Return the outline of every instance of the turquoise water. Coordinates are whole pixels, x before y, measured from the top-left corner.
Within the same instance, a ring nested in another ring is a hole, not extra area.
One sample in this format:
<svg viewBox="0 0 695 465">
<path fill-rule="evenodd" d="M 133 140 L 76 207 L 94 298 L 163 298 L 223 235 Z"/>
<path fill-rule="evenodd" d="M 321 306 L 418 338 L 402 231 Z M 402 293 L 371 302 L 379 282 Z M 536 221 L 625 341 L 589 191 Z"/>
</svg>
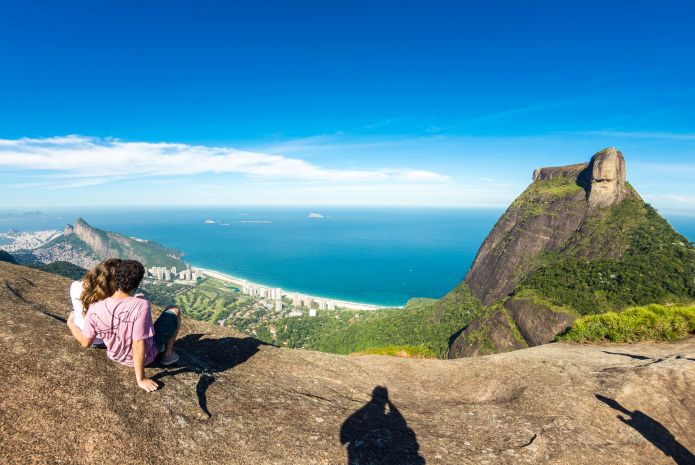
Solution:
<svg viewBox="0 0 695 465">
<path fill-rule="evenodd" d="M 76 216 L 82 216 L 95 227 L 153 240 L 185 252 L 185 259 L 194 265 L 243 277 L 256 282 L 310 294 L 382 305 L 402 305 L 413 297 L 441 297 L 464 277 L 480 245 L 503 211 L 497 210 L 463 209 L 379 209 L 325 208 L 314 210 L 327 217 L 310 220 L 307 209 L 235 208 L 199 208 L 194 209 L 92 210 L 49 212 L 46 217 L 20 218 L 0 218 L 0 229 L 35 230 L 62 226 L 66 222 L 73 223 Z M 695 217 L 666 216 L 676 229 L 691 240 L 695 240 Z M 207 219 L 215 220 L 216 224 L 204 224 Z"/>
</svg>

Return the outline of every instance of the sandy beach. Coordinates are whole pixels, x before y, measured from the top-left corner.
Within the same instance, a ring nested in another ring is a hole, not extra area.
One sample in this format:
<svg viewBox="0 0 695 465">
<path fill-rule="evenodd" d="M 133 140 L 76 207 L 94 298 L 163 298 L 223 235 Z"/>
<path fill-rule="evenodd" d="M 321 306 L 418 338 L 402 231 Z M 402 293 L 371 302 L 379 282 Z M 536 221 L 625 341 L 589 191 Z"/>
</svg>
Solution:
<svg viewBox="0 0 695 465">
<path fill-rule="evenodd" d="M 385 308 L 403 308 L 401 307 L 388 307 L 370 304 L 366 303 L 346 301 L 337 299 L 333 299 L 329 297 L 317 296 L 296 292 L 299 294 L 316 299 L 329 299 L 335 302 L 336 307 L 353 310 L 375 310 Z M 271 287 L 266 285 L 252 282 L 243 278 L 223 273 L 213 270 L 196 267 L 192 267 L 194 271 L 199 272 L 216 279 L 234 284 L 241 285 L 245 282 L 250 285 L 266 287 Z M 294 291 L 283 289 L 282 296 L 288 296 L 294 293 Z"/>
</svg>

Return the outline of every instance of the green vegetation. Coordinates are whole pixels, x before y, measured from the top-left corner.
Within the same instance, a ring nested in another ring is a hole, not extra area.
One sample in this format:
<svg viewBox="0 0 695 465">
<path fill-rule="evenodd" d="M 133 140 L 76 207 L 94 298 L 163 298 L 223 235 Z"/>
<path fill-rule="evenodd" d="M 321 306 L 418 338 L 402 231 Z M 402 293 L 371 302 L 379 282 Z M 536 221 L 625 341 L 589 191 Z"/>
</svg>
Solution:
<svg viewBox="0 0 695 465">
<path fill-rule="evenodd" d="M 533 200 L 553 198 L 573 195 L 585 189 L 578 184 L 575 177 L 571 176 L 558 176 L 550 179 L 540 180 L 531 183 L 521 197 L 525 197 L 526 200 Z"/>
<path fill-rule="evenodd" d="M 176 295 L 186 289 L 186 286 L 174 284 L 151 284 L 149 283 L 142 286 L 137 292 L 142 292 L 147 300 L 163 309 L 169 306 L 176 305 L 177 303 Z"/>
<path fill-rule="evenodd" d="M 3 250 L 0 250 L 0 261 L 5 262 L 7 262 L 13 264 L 17 264 L 17 262 L 13 256 L 7 252 Z"/>
<path fill-rule="evenodd" d="M 568 306 L 556 304 L 539 295 L 535 289 L 525 288 L 515 292 L 512 298 L 513 300 L 518 299 L 529 299 L 535 304 L 546 307 L 557 313 L 566 313 L 575 316 L 579 316 L 579 315 L 574 308 Z"/>
<path fill-rule="evenodd" d="M 620 312 L 609 312 L 598 315 L 589 315 L 576 320 L 572 328 L 558 339 L 564 341 L 568 341 L 584 343 L 605 341 L 631 343 L 643 341 L 674 341 L 695 333 L 695 305 L 683 306 L 666 306 L 653 304 L 645 307 L 633 307 Z"/>
<path fill-rule="evenodd" d="M 233 294 L 231 290 L 221 281 L 208 278 L 194 287 L 184 288 L 176 295 L 176 303 L 182 310 L 187 315 L 197 320 L 215 323 L 228 317 L 237 306 L 238 301 L 245 298 Z"/>
<path fill-rule="evenodd" d="M 89 245 L 80 239 L 75 233 L 66 236 L 62 235 L 57 237 L 40 247 L 40 249 L 44 249 L 59 245 L 66 245 L 75 251 L 81 253 L 87 257 L 98 259 L 94 252 Z"/>
<path fill-rule="evenodd" d="M 424 346 L 419 346 L 405 345 L 401 346 L 391 345 L 393 346 L 377 347 L 371 348 L 351 354 L 354 355 L 382 355 L 409 358 L 436 358 L 436 354 Z"/>
<path fill-rule="evenodd" d="M 131 254 L 126 253 L 126 249 L 131 250 L 145 265 L 150 266 L 176 267 L 183 270 L 186 266 L 185 262 L 180 259 L 181 253 L 173 249 L 167 248 L 153 241 L 148 241 L 142 242 L 114 232 L 109 232 L 107 234 L 110 248 L 117 252 L 117 256 L 123 258 L 131 256 Z"/>
<path fill-rule="evenodd" d="M 50 273 L 62 276 L 75 280 L 80 280 L 86 274 L 87 270 L 71 263 L 63 261 L 58 261 L 48 264 L 44 264 L 37 260 L 33 254 L 28 255 L 34 259 L 26 261 L 21 261 L 15 260 L 15 257 L 3 250 L 0 250 L 0 261 L 2 261 L 14 264 L 18 264 Z M 21 258 L 25 258 L 26 254 L 20 254 Z"/>
<path fill-rule="evenodd" d="M 589 239 L 575 241 L 557 260 L 539 268 L 521 283 L 517 292 L 532 290 L 539 296 L 557 306 L 570 307 L 583 315 L 654 303 L 665 303 L 690 302 L 695 300 L 695 249 L 684 237 L 679 234 L 650 206 L 635 198 L 629 198 L 614 208 L 607 214 L 593 223 L 591 231 L 580 234 L 594 241 L 599 240 L 608 248 L 602 251 L 604 258 L 599 260 L 580 258 L 590 246 L 601 248 L 599 244 L 588 245 Z M 605 251 L 613 247 L 626 249 L 620 259 L 609 258 L 614 253 Z"/>
<path fill-rule="evenodd" d="M 464 284 L 460 284 L 446 296 L 438 301 L 431 299 L 413 299 L 402 309 L 388 309 L 372 311 L 339 311 L 321 312 L 315 317 L 282 318 L 275 323 L 277 344 L 292 347 L 300 347 L 335 353 L 348 354 L 377 347 L 394 346 L 423 346 L 437 356 L 444 358 L 448 351 L 450 337 L 457 332 L 482 311 L 482 306 Z"/>
<path fill-rule="evenodd" d="M 57 261 L 49 264 L 39 265 L 29 265 L 33 268 L 59 275 L 75 280 L 81 280 L 87 272 L 85 269 L 71 263 L 63 261 Z"/>
<path fill-rule="evenodd" d="M 273 321 L 285 317 L 288 311 L 284 309 L 280 310 L 270 309 L 258 300 L 252 297 L 241 294 L 236 286 L 213 278 L 206 278 L 195 285 L 153 284 L 145 285 L 146 296 L 153 299 L 159 306 L 178 305 L 186 316 L 197 320 L 232 327 L 237 330 L 254 336 L 265 342 L 272 343 L 274 339 L 271 330 Z"/>
</svg>

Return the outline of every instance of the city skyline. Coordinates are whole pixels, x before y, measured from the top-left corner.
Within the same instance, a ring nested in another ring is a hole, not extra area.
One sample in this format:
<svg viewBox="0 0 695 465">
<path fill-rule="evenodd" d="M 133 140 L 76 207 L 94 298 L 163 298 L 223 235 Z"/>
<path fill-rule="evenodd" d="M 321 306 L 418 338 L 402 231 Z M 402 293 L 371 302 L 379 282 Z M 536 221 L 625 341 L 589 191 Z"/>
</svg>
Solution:
<svg viewBox="0 0 695 465">
<path fill-rule="evenodd" d="M 617 146 L 627 158 L 628 178 L 646 200 L 665 212 L 695 214 L 695 86 L 694 34 L 688 23 L 695 6 L 685 2 L 602 4 L 584 1 L 580 7 L 540 1 L 533 5 L 444 2 L 399 2 L 397 7 L 385 2 L 353 2 L 344 5 L 268 2 L 251 5 L 164 2 L 101 4 L 82 2 L 60 5 L 40 1 L 29 5 L 2 3 L 5 26 L 0 32 L 0 80 L 0 209 L 74 206 L 191 205 L 301 205 L 505 207 L 528 185 L 534 168 L 584 162 L 605 146 Z"/>
</svg>

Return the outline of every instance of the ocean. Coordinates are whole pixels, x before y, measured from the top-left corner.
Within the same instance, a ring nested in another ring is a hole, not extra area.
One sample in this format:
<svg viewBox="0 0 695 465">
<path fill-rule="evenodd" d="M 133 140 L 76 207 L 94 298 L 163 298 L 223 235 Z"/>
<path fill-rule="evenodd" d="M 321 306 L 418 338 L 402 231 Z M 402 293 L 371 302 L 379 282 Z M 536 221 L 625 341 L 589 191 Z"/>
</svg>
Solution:
<svg viewBox="0 0 695 465">
<path fill-rule="evenodd" d="M 87 208 L 72 211 L 44 210 L 42 216 L 0 216 L 0 232 L 12 228 L 23 231 L 59 228 L 81 216 L 94 227 L 151 240 L 185 252 L 184 259 L 193 265 L 245 278 L 251 281 L 292 291 L 344 300 L 388 306 L 404 305 L 412 297 L 440 298 L 463 279 L 482 242 L 502 213 L 502 209 L 324 208 L 313 210 L 302 208 L 218 208 L 186 208 L 110 210 Z M 666 215 L 671 224 L 691 241 L 695 240 L 695 217 Z M 319 213 L 324 218 L 310 218 L 309 213 Z"/>
</svg>

